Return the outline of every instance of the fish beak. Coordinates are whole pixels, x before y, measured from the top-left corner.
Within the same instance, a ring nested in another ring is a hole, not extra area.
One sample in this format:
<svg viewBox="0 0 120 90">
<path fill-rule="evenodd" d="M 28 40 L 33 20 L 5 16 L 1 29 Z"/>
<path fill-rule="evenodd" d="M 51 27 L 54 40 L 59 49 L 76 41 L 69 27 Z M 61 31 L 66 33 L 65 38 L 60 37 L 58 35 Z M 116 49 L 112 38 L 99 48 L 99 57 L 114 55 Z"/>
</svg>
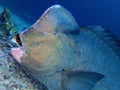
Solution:
<svg viewBox="0 0 120 90">
<path fill-rule="evenodd" d="M 11 48 L 11 53 L 14 58 L 20 63 L 21 63 L 21 59 L 23 56 L 24 51 L 22 49 L 22 45 L 21 41 L 19 37 L 19 35 L 15 35 L 17 36 L 11 40 L 12 42 L 20 46 L 20 47 L 15 48 L 17 47 L 13 48 Z"/>
<path fill-rule="evenodd" d="M 12 48 L 11 51 L 12 56 L 20 63 L 21 63 L 21 58 L 23 57 L 23 53 L 22 48 Z"/>
<path fill-rule="evenodd" d="M 17 34 L 11 41 L 16 44 L 20 45 L 22 48 L 22 44 L 19 34 Z"/>
<path fill-rule="evenodd" d="M 18 44 L 16 40 L 16 37 L 14 37 L 11 41 L 16 44 Z"/>
</svg>

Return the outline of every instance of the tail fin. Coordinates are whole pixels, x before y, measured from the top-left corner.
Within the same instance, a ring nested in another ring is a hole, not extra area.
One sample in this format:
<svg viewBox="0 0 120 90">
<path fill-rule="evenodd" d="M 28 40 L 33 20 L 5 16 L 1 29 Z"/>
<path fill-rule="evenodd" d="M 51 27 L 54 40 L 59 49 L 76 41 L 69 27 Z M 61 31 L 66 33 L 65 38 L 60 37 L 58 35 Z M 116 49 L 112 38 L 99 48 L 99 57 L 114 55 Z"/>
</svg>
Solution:
<svg viewBox="0 0 120 90">
<path fill-rule="evenodd" d="M 91 90 L 98 81 L 104 77 L 102 74 L 91 72 L 82 72 L 77 71 L 73 72 L 64 72 L 63 75 L 62 86 L 63 84 L 63 90 Z"/>
</svg>

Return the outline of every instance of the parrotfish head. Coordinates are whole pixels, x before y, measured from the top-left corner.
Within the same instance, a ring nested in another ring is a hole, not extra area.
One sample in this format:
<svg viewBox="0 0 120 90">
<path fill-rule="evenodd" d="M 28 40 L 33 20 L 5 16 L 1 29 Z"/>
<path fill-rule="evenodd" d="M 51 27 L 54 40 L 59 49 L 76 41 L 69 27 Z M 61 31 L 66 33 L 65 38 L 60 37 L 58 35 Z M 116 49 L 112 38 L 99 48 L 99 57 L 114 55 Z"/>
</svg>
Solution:
<svg viewBox="0 0 120 90">
<path fill-rule="evenodd" d="M 73 48 L 75 47 L 75 45 L 74 40 L 68 36 L 68 34 L 77 35 L 79 32 L 79 27 L 75 20 L 71 14 L 71 13 L 66 10 L 66 9 L 59 5 L 55 5 L 47 9 L 43 15 L 42 15 L 40 19 L 37 20 L 31 27 L 24 31 L 19 35 L 22 43 L 22 46 L 19 48 L 13 48 L 11 49 L 11 53 L 16 60 L 26 68 L 29 72 L 34 74 L 35 77 L 41 77 L 51 75 L 57 72 L 61 71 L 65 68 L 72 64 L 77 59 L 74 59 L 80 55 L 76 54 L 77 50 Z"/>
</svg>

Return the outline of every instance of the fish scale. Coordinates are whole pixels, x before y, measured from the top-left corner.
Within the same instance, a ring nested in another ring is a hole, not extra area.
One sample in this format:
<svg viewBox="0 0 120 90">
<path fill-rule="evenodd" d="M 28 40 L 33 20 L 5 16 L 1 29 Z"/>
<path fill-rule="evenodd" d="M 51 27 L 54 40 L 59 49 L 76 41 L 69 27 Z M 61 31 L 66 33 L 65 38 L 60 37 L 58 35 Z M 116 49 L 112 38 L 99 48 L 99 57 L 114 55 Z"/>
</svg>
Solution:
<svg viewBox="0 0 120 90">
<path fill-rule="evenodd" d="M 97 27 L 97 26 L 96 27 L 94 26 L 92 27 L 92 26 L 89 27 L 88 25 L 86 28 L 88 28 L 91 29 L 91 31 L 93 31 L 93 33 L 96 33 L 96 35 L 98 35 L 98 37 L 102 39 L 102 41 L 103 41 L 108 45 L 120 56 L 120 47 L 119 46 L 116 46 L 120 44 L 120 40 L 117 39 L 116 37 L 110 33 L 110 31 L 105 29 L 105 28 L 102 27 L 100 28 L 100 26 Z M 93 29 L 93 28 L 95 28 Z M 99 29 L 101 29 L 99 30 Z M 99 28 L 98 27 L 99 27 Z M 98 28 L 98 29 L 97 29 Z M 100 31 L 101 30 L 101 31 Z"/>
<path fill-rule="evenodd" d="M 97 26 L 89 26 L 87 27 L 83 27 L 87 29 L 86 31 L 82 30 L 82 28 L 79 30 L 81 31 L 80 36 L 79 34 L 77 41 L 78 39 L 77 43 L 78 41 L 78 46 L 81 52 L 81 55 L 80 60 L 87 61 L 83 63 L 82 64 L 87 67 L 84 67 L 87 68 L 88 68 L 89 71 L 98 72 L 104 75 L 105 75 L 105 79 L 104 77 L 98 84 L 97 83 L 93 90 L 118 90 L 116 89 L 120 88 L 120 75 L 119 77 L 120 73 L 119 69 L 120 67 L 120 57 L 117 52 L 115 48 L 117 47 L 113 45 L 115 45 L 114 42 L 115 41 L 111 41 L 104 36 L 103 27 L 98 26 L 100 28 L 97 28 Z M 85 69 L 80 67 L 80 68 L 77 67 L 75 68 L 78 69 L 82 68 L 80 69 L 84 70 Z M 87 30 L 92 33 L 93 34 L 89 34 L 88 35 Z M 103 32 L 103 36 L 102 34 Z M 118 49 L 120 49 L 119 47 Z M 86 41 L 88 42 L 85 42 Z M 109 88 L 106 88 L 107 87 Z"/>
</svg>

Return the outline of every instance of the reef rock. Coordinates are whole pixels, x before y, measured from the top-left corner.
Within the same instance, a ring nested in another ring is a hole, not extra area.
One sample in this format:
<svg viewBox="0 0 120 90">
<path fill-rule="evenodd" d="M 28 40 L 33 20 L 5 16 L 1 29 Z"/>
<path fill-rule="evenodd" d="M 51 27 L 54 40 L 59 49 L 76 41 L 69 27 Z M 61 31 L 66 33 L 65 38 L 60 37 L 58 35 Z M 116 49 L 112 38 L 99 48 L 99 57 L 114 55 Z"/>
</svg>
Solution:
<svg viewBox="0 0 120 90">
<path fill-rule="evenodd" d="M 4 9 L 4 10 L 0 16 L 0 90 L 38 90 L 42 89 L 46 90 L 44 89 L 45 87 L 39 82 L 38 82 L 27 73 L 26 72 L 13 58 L 10 54 L 10 48 L 13 47 L 17 47 L 17 45 L 13 44 L 10 40 L 10 38 L 14 36 L 15 35 L 14 33 L 10 33 L 11 31 L 13 32 L 17 32 L 17 29 L 16 31 L 12 21 L 11 20 L 11 15 L 8 9 Z M 12 31 L 13 29 L 14 31 Z"/>
</svg>

